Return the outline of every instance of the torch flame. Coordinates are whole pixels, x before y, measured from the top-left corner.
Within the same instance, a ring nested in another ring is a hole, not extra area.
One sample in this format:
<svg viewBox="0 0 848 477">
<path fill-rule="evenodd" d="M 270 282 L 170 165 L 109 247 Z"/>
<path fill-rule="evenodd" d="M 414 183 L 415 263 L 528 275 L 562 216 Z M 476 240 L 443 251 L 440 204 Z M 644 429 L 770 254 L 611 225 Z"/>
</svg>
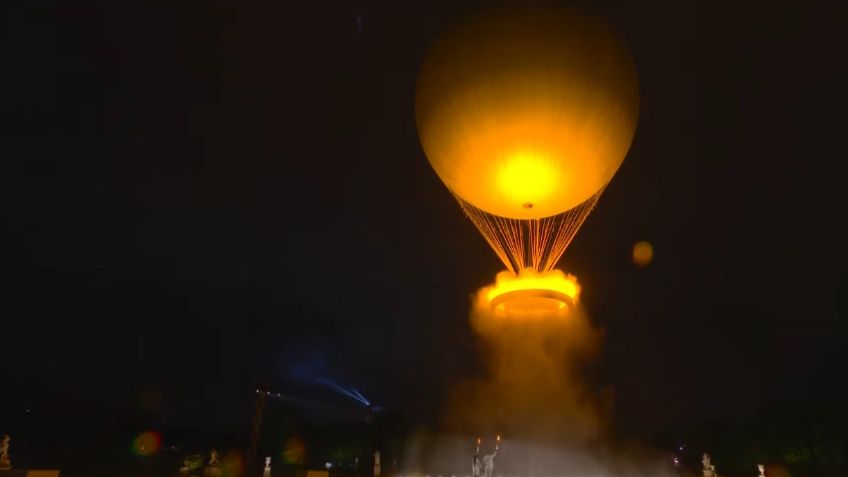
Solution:
<svg viewBox="0 0 848 477">
<path fill-rule="evenodd" d="M 478 300 L 493 311 L 496 316 L 503 317 L 528 318 L 538 317 L 561 316 L 567 314 L 578 302 L 580 291 L 580 287 L 574 275 L 568 275 L 558 270 L 553 270 L 549 272 L 540 272 L 527 268 L 521 270 L 518 275 L 505 271 L 498 274 L 493 285 L 481 289 L 478 295 Z"/>
</svg>

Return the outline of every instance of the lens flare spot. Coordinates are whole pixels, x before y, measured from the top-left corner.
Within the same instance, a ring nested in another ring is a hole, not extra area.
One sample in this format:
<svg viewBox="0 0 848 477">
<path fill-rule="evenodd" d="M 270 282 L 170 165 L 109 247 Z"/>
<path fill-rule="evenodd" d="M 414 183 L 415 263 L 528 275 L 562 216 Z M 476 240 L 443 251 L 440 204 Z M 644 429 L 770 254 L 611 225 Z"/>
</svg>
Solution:
<svg viewBox="0 0 848 477">
<path fill-rule="evenodd" d="M 221 461 L 222 465 L 222 471 L 223 477 L 241 477 L 244 475 L 245 467 L 245 458 L 241 452 L 235 450 L 225 453 Z"/>
<path fill-rule="evenodd" d="M 161 437 L 156 431 L 147 431 L 141 433 L 133 439 L 131 446 L 131 452 L 137 456 L 146 457 L 154 455 L 161 448 Z"/>
<path fill-rule="evenodd" d="M 652 261 L 653 257 L 653 246 L 648 242 L 644 241 L 640 241 L 633 245 L 632 254 L 632 259 L 635 264 L 642 267 L 649 265 Z"/>
<path fill-rule="evenodd" d="M 540 273 L 526 267 L 517 276 L 507 271 L 499 273 L 494 284 L 480 290 L 478 297 L 497 317 L 525 319 L 566 316 L 577 303 L 581 289 L 574 275 L 567 275 L 559 270 Z"/>
<path fill-rule="evenodd" d="M 298 437 L 293 437 L 288 439 L 285 443 L 283 451 L 283 459 L 285 463 L 290 464 L 300 465 L 304 463 L 306 452 L 306 446 L 304 441 Z"/>
<path fill-rule="evenodd" d="M 785 465 L 777 464 L 772 465 L 767 465 L 765 474 L 770 477 L 792 477 L 792 474 L 789 470 Z"/>
</svg>

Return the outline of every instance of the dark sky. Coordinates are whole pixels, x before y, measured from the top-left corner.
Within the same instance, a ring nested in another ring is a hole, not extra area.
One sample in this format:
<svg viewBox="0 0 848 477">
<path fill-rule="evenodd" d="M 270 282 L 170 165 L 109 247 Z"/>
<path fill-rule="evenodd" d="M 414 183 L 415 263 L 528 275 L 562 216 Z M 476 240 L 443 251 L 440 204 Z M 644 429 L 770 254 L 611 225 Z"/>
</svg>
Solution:
<svg viewBox="0 0 848 477">
<path fill-rule="evenodd" d="M 417 67 L 438 30 L 476 6 L 472 3 L 427 0 L 411 2 L 274 2 L 260 7 L 243 2 L 107 2 L 103 5 L 44 1 L 13 5 L 2 30 L 5 137 L 2 143 L 2 238 L 5 252 L 2 321 L 2 413 L 11 418 L 29 410 L 45 418 L 86 409 L 106 414 L 151 409 L 175 423 L 245 424 L 253 387 L 260 382 L 286 391 L 307 375 L 335 378 L 423 423 L 436 415 L 448 382 L 480 372 L 467 319 L 471 293 L 491 280 L 502 267 L 429 166 L 418 143 L 412 110 Z M 616 420 L 635 434 L 718 418 L 749 417 L 768 402 L 787 400 L 830 406 L 846 398 L 846 251 L 844 181 L 846 146 L 845 11 L 840 2 L 609 2 L 597 4 L 622 32 L 634 56 L 641 80 L 642 114 L 631 152 L 560 265 L 580 278 L 592 320 L 606 335 L 593 378 L 614 391 Z M 654 243 L 656 260 L 644 270 L 630 261 L 630 248 L 639 239 Z"/>
</svg>

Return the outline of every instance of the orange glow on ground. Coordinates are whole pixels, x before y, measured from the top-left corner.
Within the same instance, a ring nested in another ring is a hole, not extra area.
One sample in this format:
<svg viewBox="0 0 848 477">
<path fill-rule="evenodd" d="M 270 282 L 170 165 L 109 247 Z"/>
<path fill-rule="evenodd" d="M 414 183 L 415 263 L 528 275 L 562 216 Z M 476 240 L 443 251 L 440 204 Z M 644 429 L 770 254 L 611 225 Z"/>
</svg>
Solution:
<svg viewBox="0 0 848 477">
<path fill-rule="evenodd" d="M 478 299 L 484 300 L 495 316 L 506 318 L 515 318 L 524 319 L 566 316 L 579 301 L 580 287 L 574 275 L 568 275 L 559 270 L 542 273 L 529 269 L 523 269 L 517 276 L 507 271 L 498 273 L 494 284 L 481 290 Z"/>
</svg>

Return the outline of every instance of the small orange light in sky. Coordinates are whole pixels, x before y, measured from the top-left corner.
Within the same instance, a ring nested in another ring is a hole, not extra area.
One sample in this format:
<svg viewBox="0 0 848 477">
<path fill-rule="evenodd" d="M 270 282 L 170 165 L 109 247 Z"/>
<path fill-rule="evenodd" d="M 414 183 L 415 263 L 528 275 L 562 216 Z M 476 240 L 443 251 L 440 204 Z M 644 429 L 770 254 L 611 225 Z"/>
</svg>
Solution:
<svg viewBox="0 0 848 477">
<path fill-rule="evenodd" d="M 639 266 L 644 267 L 650 264 L 653 258 L 653 247 L 649 242 L 643 241 L 639 241 L 633 246 L 632 257 L 634 263 Z"/>
</svg>

